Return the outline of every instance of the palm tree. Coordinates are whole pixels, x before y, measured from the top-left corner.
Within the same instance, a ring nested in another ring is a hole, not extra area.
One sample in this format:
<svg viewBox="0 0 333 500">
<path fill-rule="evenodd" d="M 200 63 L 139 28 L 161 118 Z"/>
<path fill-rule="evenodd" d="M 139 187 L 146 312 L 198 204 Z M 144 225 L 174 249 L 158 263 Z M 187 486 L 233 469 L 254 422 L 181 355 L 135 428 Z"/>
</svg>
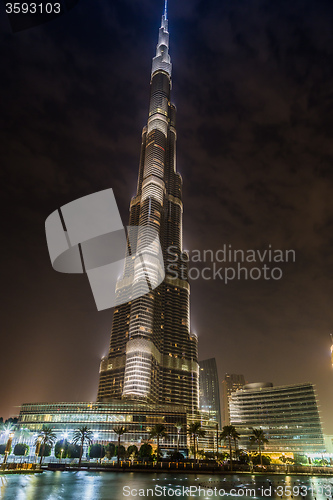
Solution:
<svg viewBox="0 0 333 500">
<path fill-rule="evenodd" d="M 4 423 L 1 423 L 0 426 L 0 434 L 3 435 L 8 436 L 11 431 L 12 433 L 15 429 L 15 425 L 12 424 L 12 422 L 8 422 Z"/>
<path fill-rule="evenodd" d="M 118 440 L 117 455 L 117 464 L 119 467 L 120 455 L 120 444 L 121 436 L 126 433 L 128 432 L 128 430 L 125 426 L 121 425 L 114 427 L 113 430 L 118 436 Z"/>
<path fill-rule="evenodd" d="M 180 437 L 180 433 L 183 428 L 183 424 L 180 422 L 176 422 L 175 427 L 177 431 L 177 453 L 179 453 L 179 447 Z"/>
<path fill-rule="evenodd" d="M 79 467 L 81 467 L 82 456 L 83 454 L 83 448 L 86 441 L 89 445 L 90 445 L 92 441 L 93 433 L 87 426 L 82 426 L 77 429 L 74 433 L 73 437 L 72 444 L 76 445 L 80 442 L 80 448 Z"/>
<path fill-rule="evenodd" d="M 232 440 L 236 441 L 240 436 L 236 430 L 235 426 L 231 425 L 228 425 L 223 427 L 222 432 L 220 438 L 221 440 L 228 441 L 229 445 L 230 461 L 230 468 L 232 471 Z"/>
<path fill-rule="evenodd" d="M 50 446 L 52 448 L 56 439 L 56 435 L 53 431 L 52 428 L 46 425 L 43 425 L 42 429 L 39 433 L 35 441 L 35 446 L 38 446 L 39 443 L 41 447 L 41 451 L 40 464 L 41 466 L 42 462 L 45 450 L 46 445 Z"/>
<path fill-rule="evenodd" d="M 194 460 L 196 464 L 196 449 L 197 451 L 196 442 L 198 437 L 204 437 L 206 433 L 202 427 L 200 421 L 196 421 L 188 425 L 187 432 L 187 434 L 191 437 L 189 438 L 193 438 L 193 448 Z"/>
<path fill-rule="evenodd" d="M 156 424 L 152 429 L 150 433 L 150 438 L 152 438 L 156 437 L 157 441 L 157 465 L 159 461 L 159 440 L 167 437 L 168 435 L 166 431 L 166 427 L 162 424 Z"/>
<path fill-rule="evenodd" d="M 264 431 L 260 428 L 251 428 L 252 432 L 252 434 L 249 439 L 251 443 L 257 443 L 258 445 L 258 450 L 260 458 L 260 463 L 262 467 L 262 462 L 261 445 L 263 445 L 268 442 L 268 440 L 265 436 Z"/>
</svg>

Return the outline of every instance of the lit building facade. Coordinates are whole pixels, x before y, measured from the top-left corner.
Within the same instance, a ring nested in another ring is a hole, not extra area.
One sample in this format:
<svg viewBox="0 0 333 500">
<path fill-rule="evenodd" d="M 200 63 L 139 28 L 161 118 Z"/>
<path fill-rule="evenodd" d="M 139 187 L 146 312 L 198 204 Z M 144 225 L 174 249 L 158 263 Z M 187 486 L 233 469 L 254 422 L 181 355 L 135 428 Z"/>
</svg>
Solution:
<svg viewBox="0 0 333 500">
<path fill-rule="evenodd" d="M 252 432 L 251 428 L 262 428 L 269 443 L 264 446 L 266 450 L 272 452 L 288 452 L 304 454 L 309 453 L 325 452 L 325 448 L 315 389 L 312 384 L 303 384 L 273 387 L 271 383 L 246 384 L 242 389 L 232 394 L 230 400 L 230 421 L 241 435 L 239 447 L 250 449 L 249 438 Z"/>
<path fill-rule="evenodd" d="M 174 422 L 178 422 L 183 425 L 183 429 L 179 435 L 179 449 L 186 454 L 187 446 L 186 425 L 187 421 L 185 411 L 180 406 L 148 404 L 124 401 L 114 401 L 109 403 L 84 402 L 78 403 L 41 403 L 25 404 L 21 406 L 18 424 L 19 427 L 31 431 L 30 445 L 33 445 L 37 435 L 44 425 L 50 426 L 56 434 L 58 439 L 66 439 L 71 441 L 73 434 L 79 427 L 86 426 L 93 431 L 94 441 L 105 445 L 110 442 L 117 443 L 118 437 L 112 429 L 117 425 L 124 425 L 128 431 L 122 436 L 122 443 L 126 448 L 133 444 L 139 447 L 144 443 L 148 442 L 150 432 L 155 425 L 159 423 L 164 425 L 169 437 L 161 442 L 161 449 L 172 452 L 177 450 L 178 432 Z"/>
<path fill-rule="evenodd" d="M 160 28 L 156 53 L 152 63 L 148 124 L 143 128 L 137 191 L 130 204 L 129 226 L 140 226 L 135 251 L 146 248 L 150 229 L 154 236 L 158 233 L 162 248 L 165 267 L 165 278 L 162 284 L 147 294 L 129 301 L 115 308 L 108 355 L 101 360 L 98 400 L 105 402 L 112 399 L 127 399 L 159 404 L 182 404 L 191 415 L 198 411 L 199 396 L 198 389 L 198 338 L 190 329 L 190 287 L 188 281 L 186 259 L 182 246 L 182 179 L 176 168 L 176 109 L 170 100 L 172 67 L 169 52 L 169 38 L 166 4 Z M 140 267 L 134 258 L 128 262 L 116 288 L 117 296 L 138 296 L 136 287 L 140 285 Z M 158 263 L 152 250 L 150 261 L 150 272 L 159 274 Z M 144 238 L 140 234 L 140 227 L 144 228 Z M 172 248 L 172 253 L 167 248 Z"/>
<path fill-rule="evenodd" d="M 230 425 L 230 416 L 229 403 L 231 394 L 242 388 L 245 384 L 244 375 L 240 374 L 225 374 L 225 378 L 222 382 L 222 426 Z"/>
<path fill-rule="evenodd" d="M 177 450 L 177 443 L 179 437 L 179 449 L 182 454 L 187 456 L 190 445 L 186 430 L 189 423 L 200 420 L 202 427 L 206 432 L 205 436 L 198 439 L 199 449 L 212 452 L 216 450 L 215 433 L 215 422 L 207 418 L 205 413 L 201 414 L 189 415 L 181 405 L 162 405 L 123 400 L 115 400 L 107 403 L 93 402 L 28 403 L 21 406 L 17 426 L 18 430 L 31 431 L 30 437 L 24 439 L 31 448 L 29 453 L 33 455 L 34 444 L 37 436 L 45 424 L 55 432 L 57 440 L 66 439 L 71 442 L 74 433 L 79 427 L 86 426 L 93 432 L 93 441 L 105 445 L 110 442 L 117 443 L 118 437 L 113 430 L 116 425 L 124 425 L 128 431 L 122 436 L 122 445 L 127 447 L 135 444 L 138 448 L 144 443 L 149 442 L 154 445 L 153 440 L 150 439 L 150 432 L 156 424 L 164 424 L 168 436 L 160 442 L 160 447 L 162 452 L 171 454 Z M 19 431 L 13 441 L 13 447 L 21 439 Z M 179 432 L 179 423 L 182 427 Z"/>
<path fill-rule="evenodd" d="M 215 358 L 199 361 L 199 397 L 200 411 L 206 413 L 208 417 L 217 422 L 221 429 L 220 395 L 219 397 L 219 383 L 217 367 Z"/>
</svg>

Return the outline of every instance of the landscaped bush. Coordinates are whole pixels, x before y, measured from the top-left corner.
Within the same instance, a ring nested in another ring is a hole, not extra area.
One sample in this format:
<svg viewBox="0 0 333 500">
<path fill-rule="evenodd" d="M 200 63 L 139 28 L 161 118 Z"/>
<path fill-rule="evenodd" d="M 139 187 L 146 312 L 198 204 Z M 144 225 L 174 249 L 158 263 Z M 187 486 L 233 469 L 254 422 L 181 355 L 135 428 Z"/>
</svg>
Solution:
<svg viewBox="0 0 333 500">
<path fill-rule="evenodd" d="M 81 449 L 79 445 L 69 444 L 68 448 L 68 452 L 67 454 L 68 458 L 72 458 L 72 459 L 81 457 L 80 456 L 80 453 Z"/>
<path fill-rule="evenodd" d="M 51 455 L 51 449 L 52 449 L 50 445 L 46 444 L 44 445 L 42 444 L 39 451 L 39 455 L 37 456 L 41 457 L 43 452 L 43 453 L 43 457 L 47 457 Z M 44 447 L 44 451 L 43 451 L 43 447 Z"/>
<path fill-rule="evenodd" d="M 55 447 L 55 457 L 60 459 L 61 458 L 66 458 L 68 455 L 69 443 L 66 439 L 62 439 L 62 440 L 56 442 Z M 60 451 L 63 450 L 63 453 Z"/>
<path fill-rule="evenodd" d="M 270 457 L 266 455 L 262 454 L 262 464 L 265 465 L 270 465 L 271 461 Z M 254 455 L 252 455 L 252 461 L 254 465 L 260 465 L 260 455 L 258 454 Z"/>
<path fill-rule="evenodd" d="M 115 457 L 115 444 L 111 442 L 110 442 L 106 445 L 105 449 L 105 453 L 106 457 L 110 460 L 114 455 Z"/>
<path fill-rule="evenodd" d="M 89 450 L 89 454 L 90 458 L 103 458 L 105 455 L 105 451 L 104 446 L 98 443 L 92 445 Z"/>
<path fill-rule="evenodd" d="M 176 461 L 180 461 L 184 460 L 184 457 L 182 453 L 176 451 L 172 453 L 170 458 L 172 459 L 170 460 Z"/>
<path fill-rule="evenodd" d="M 24 456 L 29 454 L 29 447 L 27 444 L 23 443 L 17 443 L 14 448 L 14 452 L 13 450 L 14 455 L 19 456 Z"/>
<path fill-rule="evenodd" d="M 120 445 L 119 452 L 119 457 L 121 458 L 125 458 L 126 456 L 126 450 L 124 446 L 122 445 Z M 115 456 L 118 456 L 118 446 L 116 446 L 115 451 Z"/>
<path fill-rule="evenodd" d="M 129 445 L 131 446 L 128 446 L 126 454 L 128 458 L 134 459 L 137 458 L 139 452 L 137 446 L 133 445 Z"/>
<path fill-rule="evenodd" d="M 139 457 L 143 460 L 151 460 L 152 458 L 152 446 L 149 444 L 142 444 L 139 451 Z"/>
<path fill-rule="evenodd" d="M 309 465 L 309 461 L 306 455 L 296 454 L 294 454 L 294 458 L 295 464 L 300 465 Z"/>
<path fill-rule="evenodd" d="M 1 444 L 0 447 L 0 455 L 4 455 L 5 453 L 6 448 L 6 444 Z"/>
</svg>

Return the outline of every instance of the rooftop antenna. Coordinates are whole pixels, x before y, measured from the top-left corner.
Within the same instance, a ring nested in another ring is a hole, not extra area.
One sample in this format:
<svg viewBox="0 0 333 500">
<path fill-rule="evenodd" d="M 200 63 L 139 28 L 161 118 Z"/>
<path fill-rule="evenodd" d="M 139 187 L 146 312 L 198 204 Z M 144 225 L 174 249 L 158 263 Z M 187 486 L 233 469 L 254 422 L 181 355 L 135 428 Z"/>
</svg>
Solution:
<svg viewBox="0 0 333 500">
<path fill-rule="evenodd" d="M 167 18 L 167 0 L 165 0 L 164 11 L 164 17 Z"/>
</svg>

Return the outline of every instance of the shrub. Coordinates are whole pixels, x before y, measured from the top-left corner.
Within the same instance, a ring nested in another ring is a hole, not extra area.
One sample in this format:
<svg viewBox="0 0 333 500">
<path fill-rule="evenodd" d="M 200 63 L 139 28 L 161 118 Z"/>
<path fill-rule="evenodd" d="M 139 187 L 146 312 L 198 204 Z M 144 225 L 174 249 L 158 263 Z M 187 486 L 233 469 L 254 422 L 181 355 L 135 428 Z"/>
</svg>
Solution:
<svg viewBox="0 0 333 500">
<path fill-rule="evenodd" d="M 1 446 L 0 444 L 0 455 L 4 455 L 5 453 L 6 448 L 6 444 L 2 444 Z"/>
<path fill-rule="evenodd" d="M 180 461 L 184 460 L 184 457 L 182 453 L 176 451 L 172 453 L 170 458 L 175 461 Z"/>
<path fill-rule="evenodd" d="M 139 451 L 139 457 L 144 460 L 150 460 L 152 457 L 152 446 L 149 444 L 142 444 Z"/>
<path fill-rule="evenodd" d="M 262 464 L 265 465 L 270 465 L 271 461 L 270 457 L 266 455 L 262 454 Z M 252 455 L 252 461 L 254 465 L 260 465 L 260 455 L 258 454 L 254 455 Z"/>
<path fill-rule="evenodd" d="M 71 444 L 69 444 L 68 449 L 68 450 L 67 454 L 68 458 L 79 458 L 80 456 L 81 449 L 79 445 Z"/>
<path fill-rule="evenodd" d="M 42 444 L 39 451 L 39 455 L 37 456 L 41 457 L 43 451 L 43 457 L 47 457 L 51 455 L 51 449 L 52 449 L 50 445 L 46 444 L 44 445 Z"/>
<path fill-rule="evenodd" d="M 126 450 L 124 446 L 120 444 L 119 453 L 120 458 L 125 458 L 126 454 Z M 115 456 L 118 456 L 118 446 L 116 446 L 115 451 Z"/>
<path fill-rule="evenodd" d="M 309 461 L 306 455 L 296 454 L 294 454 L 294 458 L 295 464 L 305 465 L 309 465 Z"/>
<path fill-rule="evenodd" d="M 136 445 L 130 445 L 129 447 L 128 445 L 127 451 L 126 453 L 128 458 L 132 458 L 133 459 L 137 457 L 139 452 L 138 449 Z"/>
<path fill-rule="evenodd" d="M 114 455 L 115 457 L 115 444 L 111 442 L 110 442 L 106 445 L 105 449 L 105 453 L 106 457 L 110 460 Z"/>
<path fill-rule="evenodd" d="M 66 458 L 68 455 L 69 443 L 66 439 L 62 439 L 62 440 L 56 442 L 55 446 L 55 450 L 54 453 L 56 458 Z M 61 450 L 63 450 L 63 453 L 61 453 Z"/>
<path fill-rule="evenodd" d="M 29 447 L 27 444 L 23 443 L 17 443 L 14 448 L 14 452 L 13 450 L 14 455 L 19 456 L 24 456 L 29 454 Z"/>
<path fill-rule="evenodd" d="M 105 451 L 104 446 L 98 443 L 91 445 L 90 449 L 89 450 L 89 454 L 90 458 L 95 458 L 99 459 L 104 457 L 105 455 Z"/>
</svg>

